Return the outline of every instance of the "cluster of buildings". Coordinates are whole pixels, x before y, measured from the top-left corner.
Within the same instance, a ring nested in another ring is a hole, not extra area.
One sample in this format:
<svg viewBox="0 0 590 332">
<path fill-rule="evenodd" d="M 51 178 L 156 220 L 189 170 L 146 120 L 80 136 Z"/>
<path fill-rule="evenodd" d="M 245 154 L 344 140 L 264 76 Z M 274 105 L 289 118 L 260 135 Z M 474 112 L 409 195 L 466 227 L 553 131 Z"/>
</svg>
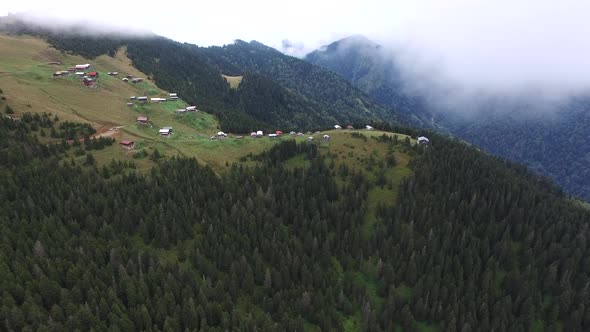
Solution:
<svg viewBox="0 0 590 332">
<path fill-rule="evenodd" d="M 89 64 L 79 64 L 74 66 L 70 67 L 66 70 L 58 71 L 54 72 L 53 75 L 55 77 L 69 76 L 72 72 L 77 77 L 81 78 L 84 85 L 88 87 L 94 87 L 95 81 L 99 74 L 95 71 L 91 71 L 87 73 L 86 70 L 92 66 Z M 60 64 L 62 63 L 56 62 L 50 62 L 50 64 Z"/>
</svg>

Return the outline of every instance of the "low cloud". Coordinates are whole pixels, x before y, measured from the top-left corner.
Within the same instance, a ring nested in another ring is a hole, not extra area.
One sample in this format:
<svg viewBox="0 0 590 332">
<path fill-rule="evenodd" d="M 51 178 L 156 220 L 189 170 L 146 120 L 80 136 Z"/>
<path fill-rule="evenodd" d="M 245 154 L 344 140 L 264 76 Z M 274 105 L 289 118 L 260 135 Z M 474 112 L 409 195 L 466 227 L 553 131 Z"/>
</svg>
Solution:
<svg viewBox="0 0 590 332">
<path fill-rule="evenodd" d="M 283 39 L 281 43 L 281 52 L 282 52 L 289 55 L 297 57 L 301 57 L 305 55 L 307 52 L 307 50 L 303 42 L 293 42 L 287 39 Z"/>
<path fill-rule="evenodd" d="M 93 36 L 123 36 L 144 37 L 155 36 L 151 31 L 123 22 L 113 22 L 103 23 L 95 19 L 89 19 L 82 17 L 77 17 L 69 15 L 63 16 L 58 15 L 54 12 L 30 11 L 19 13 L 14 14 L 10 13 L 6 16 L 0 18 L 0 26 L 16 26 L 23 24 L 31 27 L 40 28 L 55 33 L 68 35 Z"/>
</svg>

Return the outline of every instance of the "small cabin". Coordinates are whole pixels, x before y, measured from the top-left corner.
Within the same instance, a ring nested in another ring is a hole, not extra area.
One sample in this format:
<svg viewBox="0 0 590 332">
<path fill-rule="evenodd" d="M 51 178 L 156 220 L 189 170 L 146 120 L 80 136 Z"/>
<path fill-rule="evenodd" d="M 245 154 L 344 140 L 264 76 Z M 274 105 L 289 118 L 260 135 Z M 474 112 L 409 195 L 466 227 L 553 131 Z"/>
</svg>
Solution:
<svg viewBox="0 0 590 332">
<path fill-rule="evenodd" d="M 163 128 L 159 130 L 159 134 L 163 137 L 169 137 L 172 133 L 172 129 L 170 128 Z"/>
<path fill-rule="evenodd" d="M 296 135 L 296 132 L 295 131 L 291 131 L 289 134 L 289 135 L 294 136 Z"/>
<path fill-rule="evenodd" d="M 275 134 L 278 136 L 283 135 L 283 132 L 279 130 L 280 131 L 276 131 Z"/>
<path fill-rule="evenodd" d="M 263 135 L 263 131 L 260 131 L 260 130 L 256 132 L 256 136 L 259 137 L 263 137 L 264 133 Z"/>
<path fill-rule="evenodd" d="M 125 149 L 129 150 L 133 149 L 135 145 L 134 141 L 128 140 L 122 140 L 120 143 L 121 147 L 123 147 Z"/>
<path fill-rule="evenodd" d="M 314 137 L 311 136 L 307 138 L 307 142 L 313 142 L 314 138 Z"/>
<path fill-rule="evenodd" d="M 219 131 L 217 134 L 218 137 L 220 138 L 224 138 L 228 136 L 227 134 L 222 131 Z"/>
<path fill-rule="evenodd" d="M 300 132 L 299 133 L 298 131 L 297 136 L 304 136 L 304 133 Z"/>
<path fill-rule="evenodd" d="M 177 93 L 169 93 L 169 97 L 177 97 Z"/>
<path fill-rule="evenodd" d="M 175 112 L 175 113 L 180 114 L 186 113 L 188 111 L 185 109 L 177 109 Z"/>
<path fill-rule="evenodd" d="M 330 136 L 326 134 L 327 135 L 323 135 L 323 141 L 325 142 L 329 142 L 330 138 Z"/>
<path fill-rule="evenodd" d="M 187 106 L 186 109 L 186 111 L 193 112 L 197 111 L 196 106 Z"/>
<path fill-rule="evenodd" d="M 166 98 L 161 98 L 155 97 L 157 98 L 150 98 L 150 101 L 153 103 L 158 103 L 166 101 Z"/>
<path fill-rule="evenodd" d="M 138 83 L 143 82 L 143 79 L 141 78 L 132 78 L 131 81 L 133 83 Z"/>
<path fill-rule="evenodd" d="M 85 73 L 83 72 L 76 72 L 75 75 L 81 77 L 85 76 Z"/>
<path fill-rule="evenodd" d="M 120 73 L 116 72 L 108 72 L 107 75 L 112 76 L 116 76 Z"/>
<path fill-rule="evenodd" d="M 122 78 L 122 81 L 127 82 L 130 80 L 127 78 Z"/>
<path fill-rule="evenodd" d="M 372 126 L 368 125 L 366 125 L 366 129 L 372 131 L 370 130 L 374 130 L 374 128 Z"/>
<path fill-rule="evenodd" d="M 98 77 L 99 73 L 98 75 L 98 72 L 94 71 L 90 71 L 92 72 L 89 72 L 88 76 L 89 76 L 93 78 Z"/>
<path fill-rule="evenodd" d="M 130 100 L 136 100 L 136 96 L 130 96 Z"/>
<path fill-rule="evenodd" d="M 430 142 L 428 138 L 424 136 L 421 136 L 417 138 L 418 145 L 419 144 L 429 144 Z"/>
<path fill-rule="evenodd" d="M 80 65 L 75 65 L 75 69 L 79 69 L 78 70 L 82 69 L 86 69 L 90 68 L 90 64 L 78 64 Z"/>
<path fill-rule="evenodd" d="M 341 129 L 343 128 L 339 125 L 335 125 L 334 128 L 337 129 Z"/>
<path fill-rule="evenodd" d="M 130 107 L 134 105 L 132 102 L 127 103 L 126 105 Z"/>
<path fill-rule="evenodd" d="M 136 123 L 143 124 L 148 124 L 149 122 L 149 117 L 145 116 L 140 116 L 138 117 L 137 117 L 136 121 L 138 122 Z"/>
<path fill-rule="evenodd" d="M 255 132 L 251 132 L 250 136 L 252 137 L 256 137 L 257 135 L 257 133 Z"/>
<path fill-rule="evenodd" d="M 136 99 L 139 101 L 146 102 L 148 97 L 146 96 L 138 96 Z"/>
<path fill-rule="evenodd" d="M 272 138 L 276 138 L 279 136 L 276 134 L 270 133 L 272 134 L 268 134 L 268 137 Z"/>
</svg>

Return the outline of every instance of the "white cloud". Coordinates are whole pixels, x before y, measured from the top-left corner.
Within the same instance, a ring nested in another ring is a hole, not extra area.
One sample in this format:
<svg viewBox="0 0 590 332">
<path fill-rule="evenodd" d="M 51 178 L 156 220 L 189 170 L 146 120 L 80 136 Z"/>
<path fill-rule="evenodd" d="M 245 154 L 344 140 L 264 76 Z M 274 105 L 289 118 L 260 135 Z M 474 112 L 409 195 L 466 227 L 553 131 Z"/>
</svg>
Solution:
<svg viewBox="0 0 590 332">
<path fill-rule="evenodd" d="M 550 1 L 546 0 L 470 0 L 356 1 L 340 0 L 316 1 L 306 0 L 285 2 L 264 0 L 236 1 L 184 1 L 174 0 L 163 2 L 104 0 L 97 2 L 84 2 L 65 0 L 41 1 L 21 0 L 2 5 L 0 14 L 26 11 L 63 20 L 94 21 L 104 24 L 147 29 L 175 40 L 203 45 L 220 45 L 230 43 L 235 39 L 256 40 L 281 50 L 283 39 L 298 47 L 289 49 L 300 55 L 332 41 L 353 34 L 363 34 L 383 44 L 402 48 L 405 55 L 407 73 L 419 72 L 422 79 L 427 79 L 432 70 L 439 79 L 437 85 L 453 85 L 465 90 L 530 91 L 550 91 L 559 94 L 585 90 L 590 86 L 590 18 L 590 2 L 583 0 Z"/>
</svg>

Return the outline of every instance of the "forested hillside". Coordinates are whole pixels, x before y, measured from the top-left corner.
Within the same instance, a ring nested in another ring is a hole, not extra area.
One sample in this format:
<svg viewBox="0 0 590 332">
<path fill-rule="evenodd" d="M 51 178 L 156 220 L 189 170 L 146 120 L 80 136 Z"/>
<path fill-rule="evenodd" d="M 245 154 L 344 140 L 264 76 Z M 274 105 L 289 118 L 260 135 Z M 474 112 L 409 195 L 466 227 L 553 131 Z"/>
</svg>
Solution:
<svg viewBox="0 0 590 332">
<path fill-rule="evenodd" d="M 395 330 L 464 331 L 476 329 L 522 331 L 581 331 L 590 329 L 590 250 L 588 244 L 590 213 L 587 208 L 565 198 L 554 186 L 524 169 L 486 155 L 456 141 L 432 134 L 432 146 L 419 146 L 387 136 L 372 138 L 356 133 L 345 146 L 361 151 L 372 143 L 385 146 L 390 158 L 361 160 L 363 169 L 347 167 L 344 153 L 325 153 L 326 146 L 285 141 L 257 158 L 257 166 L 249 168 L 237 164 L 221 177 L 190 159 L 164 159 L 148 174 L 135 173 L 132 164 L 114 162 L 97 168 L 90 157 L 83 163 L 74 162 L 66 145 L 40 145 L 31 137 L 33 121 L 15 122 L 3 117 L 0 121 L 0 248 L 0 320 L 5 330 L 234 330 L 263 331 L 342 330 L 391 331 Z M 387 192 L 404 156 L 409 156 L 413 175 L 403 180 L 396 201 L 373 204 L 374 193 Z M 368 213 L 373 213 L 372 227 L 366 227 Z"/>
<path fill-rule="evenodd" d="M 338 75 L 319 66 L 312 65 L 300 59 L 285 55 L 278 51 L 255 41 L 247 43 L 238 39 L 235 43 L 221 47 L 200 48 L 195 51 L 206 55 L 226 73 L 232 75 L 241 75 L 247 72 L 253 72 L 258 73 L 273 81 L 298 93 L 316 104 L 322 109 L 334 109 L 340 117 L 346 116 L 350 120 L 368 118 L 390 121 L 407 124 L 421 125 L 421 121 L 408 115 L 378 104 Z"/>
<path fill-rule="evenodd" d="M 491 108 L 475 119 L 467 120 L 459 118 L 449 123 L 449 127 L 456 135 L 473 143 L 493 153 L 524 164 L 541 174 L 551 177 L 570 194 L 590 201 L 590 147 L 583 143 L 588 136 L 590 125 L 590 98 L 575 98 L 564 104 L 560 105 L 558 110 L 547 111 L 534 114 L 534 104 L 508 104 L 499 110 Z"/>
</svg>

